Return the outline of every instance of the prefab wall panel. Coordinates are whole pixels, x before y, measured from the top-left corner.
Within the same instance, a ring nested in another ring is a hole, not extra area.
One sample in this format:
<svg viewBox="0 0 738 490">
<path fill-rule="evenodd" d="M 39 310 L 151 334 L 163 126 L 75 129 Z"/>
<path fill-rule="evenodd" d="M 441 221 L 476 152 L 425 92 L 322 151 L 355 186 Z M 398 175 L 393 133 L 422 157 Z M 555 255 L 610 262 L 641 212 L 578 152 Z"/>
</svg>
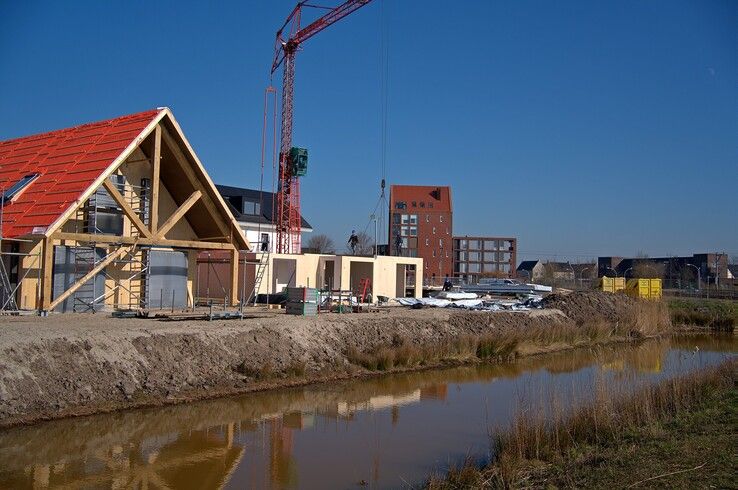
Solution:
<svg viewBox="0 0 738 490">
<path fill-rule="evenodd" d="M 83 248 L 64 246 L 54 246 L 53 278 L 52 283 L 52 298 L 57 298 L 74 284 L 76 280 L 88 272 L 94 267 L 94 263 L 102 260 L 105 256 L 105 250 L 98 248 L 94 249 L 95 258 L 92 257 L 93 250 L 87 247 Z M 59 305 L 54 310 L 58 312 L 88 312 L 99 311 L 104 306 L 102 298 L 105 291 L 105 280 L 104 273 L 100 272 L 93 278 L 89 280 Z"/>
<path fill-rule="evenodd" d="M 185 308 L 189 304 L 187 283 L 188 277 L 188 261 L 186 252 L 165 250 L 149 250 L 149 264 L 147 280 L 148 303 L 150 308 Z"/>
</svg>

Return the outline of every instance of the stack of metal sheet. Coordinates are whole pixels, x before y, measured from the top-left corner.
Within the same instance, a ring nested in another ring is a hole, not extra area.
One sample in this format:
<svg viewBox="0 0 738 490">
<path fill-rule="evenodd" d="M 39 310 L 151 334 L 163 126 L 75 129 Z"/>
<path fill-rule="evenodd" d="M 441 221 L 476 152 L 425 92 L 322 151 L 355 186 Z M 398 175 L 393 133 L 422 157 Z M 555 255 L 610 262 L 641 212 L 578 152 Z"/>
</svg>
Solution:
<svg viewBox="0 0 738 490">
<path fill-rule="evenodd" d="M 289 287 L 287 290 L 287 294 L 286 313 L 291 315 L 312 316 L 317 315 L 318 307 L 318 290 L 315 288 L 299 287 Z"/>
</svg>

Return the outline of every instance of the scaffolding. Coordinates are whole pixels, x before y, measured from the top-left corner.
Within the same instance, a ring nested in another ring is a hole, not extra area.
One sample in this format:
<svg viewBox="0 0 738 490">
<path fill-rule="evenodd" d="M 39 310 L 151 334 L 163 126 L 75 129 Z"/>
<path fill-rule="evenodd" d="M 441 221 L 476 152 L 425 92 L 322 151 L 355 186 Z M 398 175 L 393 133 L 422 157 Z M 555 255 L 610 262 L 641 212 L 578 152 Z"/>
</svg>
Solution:
<svg viewBox="0 0 738 490">
<path fill-rule="evenodd" d="M 149 270 L 148 254 L 145 248 L 134 244 L 128 251 L 110 262 L 118 273 L 112 274 L 105 268 L 77 289 L 72 298 L 72 312 L 94 312 L 107 304 L 116 309 L 138 309 L 147 307 L 149 296 L 147 274 Z M 100 188 L 81 206 L 77 209 L 73 219 L 75 232 L 92 235 L 105 234 L 123 235 L 126 231 L 123 211 L 104 188 Z M 73 267 L 72 279 L 75 284 L 110 256 L 99 252 L 109 247 L 119 247 L 123 244 L 99 243 L 93 240 L 84 242 L 78 242 L 73 246 L 67 246 L 70 253 L 70 262 Z M 150 219 L 149 203 L 151 188 L 150 179 L 142 179 L 141 185 L 130 184 L 123 175 L 111 175 L 110 179 L 130 207 L 147 226 Z M 129 236 L 140 239 L 140 232 L 135 226 L 129 225 Z M 118 299 L 124 291 L 125 302 Z M 106 303 L 111 296 L 115 299 L 110 303 Z M 102 281 L 102 285 L 97 287 L 97 281 Z M 108 288 L 105 283 L 113 285 Z"/>
</svg>

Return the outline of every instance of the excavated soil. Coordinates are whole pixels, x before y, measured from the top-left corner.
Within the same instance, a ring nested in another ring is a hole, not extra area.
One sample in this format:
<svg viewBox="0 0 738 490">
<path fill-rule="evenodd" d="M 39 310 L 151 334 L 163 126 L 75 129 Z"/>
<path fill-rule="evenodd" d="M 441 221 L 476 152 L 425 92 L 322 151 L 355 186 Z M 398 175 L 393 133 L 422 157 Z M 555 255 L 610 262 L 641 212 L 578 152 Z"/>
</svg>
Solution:
<svg viewBox="0 0 738 490">
<path fill-rule="evenodd" d="M 612 320 L 626 314 L 633 304 L 629 298 L 598 293 L 574 293 L 566 296 L 552 295 L 546 301 L 546 309 L 527 312 L 472 312 L 449 309 L 415 309 L 393 307 L 370 313 L 297 317 L 267 310 L 253 309 L 252 317 L 242 320 L 198 321 L 161 321 L 150 319 L 115 319 L 105 314 L 66 314 L 47 317 L 0 317 L 0 426 L 141 406 L 173 403 L 304 383 L 367 375 L 367 371 L 350 364 L 345 353 L 352 348 L 364 351 L 391 343 L 399 337 L 419 345 L 430 345 L 465 335 L 479 335 L 535 327 L 553 327 L 557 325 L 580 325 L 589 318 L 600 317 Z"/>
</svg>

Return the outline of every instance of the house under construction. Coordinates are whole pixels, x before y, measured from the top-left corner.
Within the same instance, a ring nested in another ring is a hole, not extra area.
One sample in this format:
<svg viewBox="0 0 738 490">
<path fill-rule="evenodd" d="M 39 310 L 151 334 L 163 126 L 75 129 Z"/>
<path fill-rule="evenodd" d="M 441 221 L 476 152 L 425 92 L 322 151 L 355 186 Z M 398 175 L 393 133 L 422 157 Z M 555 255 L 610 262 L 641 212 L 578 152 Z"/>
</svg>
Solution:
<svg viewBox="0 0 738 490">
<path fill-rule="evenodd" d="M 167 107 L 47 133 L 0 142 L 0 309 L 90 312 L 106 307 L 131 309 L 193 306 L 198 253 L 205 250 L 230 255 L 225 300 L 234 305 L 238 300 L 238 252 L 250 250 L 249 243 Z"/>
</svg>

